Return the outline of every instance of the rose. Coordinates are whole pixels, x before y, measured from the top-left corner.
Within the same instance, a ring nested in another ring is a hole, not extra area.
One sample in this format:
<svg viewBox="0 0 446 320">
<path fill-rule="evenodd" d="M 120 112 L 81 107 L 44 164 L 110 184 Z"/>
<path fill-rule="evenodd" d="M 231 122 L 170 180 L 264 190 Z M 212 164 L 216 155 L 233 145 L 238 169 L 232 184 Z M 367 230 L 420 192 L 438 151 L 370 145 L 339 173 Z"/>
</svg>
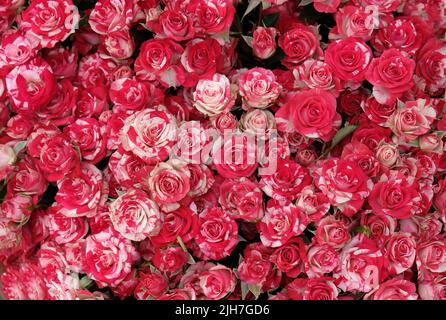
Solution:
<svg viewBox="0 0 446 320">
<path fill-rule="evenodd" d="M 385 27 L 378 29 L 376 35 L 371 42 L 378 56 L 384 51 L 391 48 L 398 49 L 407 53 L 411 56 L 414 56 L 425 40 L 425 32 L 413 17 L 401 17 L 389 22 Z"/>
<path fill-rule="evenodd" d="M 415 72 L 416 73 L 415 80 L 419 88 L 429 93 L 427 94 L 434 95 L 441 94 L 442 90 L 446 87 L 446 78 L 444 68 L 446 64 L 446 55 L 444 52 L 446 45 L 445 41 L 434 38 L 428 40 L 419 51 L 417 55 L 417 62 Z"/>
<path fill-rule="evenodd" d="M 195 31 L 193 27 L 193 19 L 188 15 L 184 13 L 178 5 L 166 8 L 159 17 L 159 23 L 163 31 L 160 33 L 163 37 L 171 39 L 175 41 L 179 41 L 188 40 L 195 37 L 194 36 Z"/>
<path fill-rule="evenodd" d="M 315 184 L 328 198 L 331 204 L 335 205 L 347 216 L 351 216 L 359 210 L 363 204 L 365 198 L 367 198 L 373 186 L 373 182 L 366 175 L 360 167 L 354 162 L 342 159 L 332 159 L 324 161 L 319 168 L 317 168 L 315 173 L 316 175 Z"/>
<path fill-rule="evenodd" d="M 327 274 L 333 271 L 338 267 L 339 263 L 339 253 L 333 247 L 328 244 L 323 243 L 321 244 L 315 244 L 310 246 L 307 251 L 306 256 L 305 271 L 310 278 L 316 278 L 325 274 Z"/>
<path fill-rule="evenodd" d="M 81 273 L 85 273 L 86 267 L 85 258 L 85 254 L 86 242 L 83 238 L 73 242 L 69 242 L 64 245 L 65 257 L 68 267 L 68 268 L 74 272 Z"/>
<path fill-rule="evenodd" d="M 361 218 L 361 225 L 370 230 L 370 238 L 380 243 L 389 237 L 394 233 L 397 226 L 397 222 L 395 218 L 387 215 L 378 215 L 369 211 L 364 211 Z"/>
<path fill-rule="evenodd" d="M 150 173 L 147 183 L 151 196 L 153 200 L 162 204 L 174 203 L 179 201 L 185 197 L 190 190 L 190 175 L 188 171 L 184 169 L 186 163 L 172 159 L 165 163 L 161 162 L 156 165 Z"/>
<path fill-rule="evenodd" d="M 158 298 L 166 292 L 168 288 L 168 284 L 167 280 L 161 273 L 155 272 L 145 272 L 140 274 L 140 278 L 138 283 L 134 291 L 134 297 L 138 300 L 149 300 L 149 297 Z"/>
<path fill-rule="evenodd" d="M 381 13 L 389 13 L 395 11 L 401 3 L 401 0 L 388 0 L 384 1 L 376 0 L 354 0 L 354 4 L 360 5 L 366 8 L 371 6 L 376 8 L 377 11 Z"/>
<path fill-rule="evenodd" d="M 94 31 L 99 34 L 105 35 L 115 31 L 120 31 L 129 25 L 133 17 L 133 5 L 131 1 L 125 0 L 98 0 L 96 3 L 94 8 L 90 14 L 89 19 L 89 24 Z"/>
<path fill-rule="evenodd" d="M 362 81 L 373 57 L 371 50 L 364 41 L 349 37 L 349 38 L 330 43 L 325 52 L 325 58 L 326 62 L 332 69 L 336 76 L 345 81 L 350 81 L 354 83 Z"/>
<path fill-rule="evenodd" d="M 374 97 L 370 97 L 361 103 L 361 107 L 368 118 L 375 123 L 380 126 L 384 126 L 386 123 L 389 117 L 393 114 L 396 109 L 396 103 L 388 104 L 382 104 L 378 102 Z"/>
<path fill-rule="evenodd" d="M 380 172 L 381 166 L 378 160 L 373 153 L 368 147 L 363 144 L 359 143 L 355 141 L 354 143 L 350 143 L 344 146 L 341 157 L 346 160 L 351 161 L 357 163 L 364 173 L 370 177 L 374 177 Z"/>
<path fill-rule="evenodd" d="M 54 241 L 59 245 L 71 242 L 75 242 L 85 237 L 89 230 L 87 222 L 85 218 L 71 217 L 67 217 L 59 212 L 57 205 L 51 207 L 47 209 L 47 225 L 49 229 L 50 235 L 49 239 Z"/>
<path fill-rule="evenodd" d="M 426 133 L 431 130 L 431 125 L 436 116 L 436 111 L 429 103 L 429 102 L 423 99 L 418 99 L 420 100 L 406 102 L 403 107 L 397 108 L 393 114 L 388 119 L 386 125 L 391 128 L 396 136 L 404 141 L 409 142 Z"/>
<path fill-rule="evenodd" d="M 289 241 L 292 237 L 300 235 L 305 229 L 308 223 L 307 218 L 301 210 L 289 201 L 285 201 L 281 202 L 271 199 L 267 204 L 264 216 L 259 224 L 260 234 L 260 239 L 265 246 L 275 248 L 281 246 Z"/>
<path fill-rule="evenodd" d="M 136 269 L 132 269 L 130 273 L 127 275 L 125 279 L 116 286 L 114 286 L 110 288 L 113 293 L 113 295 L 117 297 L 122 300 L 128 298 L 133 292 L 138 282 L 137 278 L 137 271 Z"/>
<path fill-rule="evenodd" d="M 232 89 L 228 78 L 224 75 L 216 73 L 209 79 L 203 79 L 199 80 L 193 93 L 194 107 L 204 114 L 211 117 L 219 115 L 219 114 L 229 112 L 234 104 L 236 97 Z"/>
<path fill-rule="evenodd" d="M 123 237 L 135 241 L 141 241 L 150 236 L 154 236 L 158 234 L 162 224 L 162 216 L 156 203 L 148 198 L 147 194 L 138 189 L 130 189 L 119 197 L 110 205 L 109 214 L 114 227 Z"/>
<path fill-rule="evenodd" d="M 60 245 L 59 245 L 53 241 L 47 241 L 43 242 L 37 252 L 37 259 L 40 271 L 43 273 L 46 278 L 51 279 L 57 277 L 57 273 L 67 274 L 68 270 L 68 265 L 63 251 Z"/>
<path fill-rule="evenodd" d="M 389 269 L 392 274 L 399 274 L 403 272 L 412 267 L 415 260 L 416 252 L 416 243 L 413 237 L 412 238 L 410 234 L 401 232 L 392 234 L 386 242 L 385 249 L 384 253 L 389 261 Z"/>
<path fill-rule="evenodd" d="M 248 284 L 255 285 L 263 285 L 266 279 L 272 268 L 272 265 L 270 261 L 264 257 L 261 251 L 247 247 L 244 253 L 244 259 L 240 263 L 237 270 L 239 274 L 240 280 Z"/>
<path fill-rule="evenodd" d="M 258 168 L 256 143 L 254 137 L 247 133 L 234 132 L 230 131 L 229 133 L 226 132 L 215 141 L 212 148 L 211 157 L 218 172 L 223 178 L 232 178 L 249 177 Z"/>
<path fill-rule="evenodd" d="M 195 293 L 192 289 L 173 289 L 157 298 L 159 299 L 157 300 L 196 300 Z"/>
<path fill-rule="evenodd" d="M 104 54 L 99 54 L 97 51 L 96 53 L 87 55 L 82 57 L 79 63 L 77 78 L 80 83 L 84 88 L 89 89 L 93 89 L 100 90 L 104 95 L 110 84 L 113 79 L 112 77 L 113 71 L 117 68 L 117 64 L 115 60 L 111 57 Z"/>
<path fill-rule="evenodd" d="M 319 37 L 317 30 L 310 26 L 299 23 L 294 23 L 291 28 L 279 36 L 278 44 L 287 57 L 281 61 L 283 65 L 290 69 L 311 58 L 316 58 L 322 55 L 322 49 L 320 48 Z"/>
<path fill-rule="evenodd" d="M 240 121 L 240 127 L 242 131 L 247 132 L 253 135 L 258 136 L 262 139 L 263 138 L 268 139 L 268 135 L 275 129 L 276 125 L 274 116 L 271 112 L 267 110 L 257 109 L 253 109 L 242 114 Z"/>
<path fill-rule="evenodd" d="M 297 207 L 303 211 L 310 221 L 315 222 L 319 221 L 330 209 L 330 204 L 328 198 L 324 194 L 320 192 L 316 192 L 314 187 L 312 185 L 308 185 L 301 190 L 297 195 L 295 203 Z"/>
<path fill-rule="evenodd" d="M 431 273 L 427 271 L 423 271 L 419 276 L 418 281 L 418 293 L 421 299 L 426 300 L 444 300 L 446 297 L 446 285 L 445 281 L 446 279 L 443 274 Z"/>
<path fill-rule="evenodd" d="M 128 30 L 123 28 L 122 30 L 116 31 L 109 33 L 105 36 L 104 41 L 105 48 L 111 57 L 118 59 L 127 59 L 132 56 L 135 49 L 135 45 L 133 40 Z"/>
<path fill-rule="evenodd" d="M 305 250 L 305 245 L 302 239 L 296 237 L 287 243 L 282 246 L 277 248 L 271 255 L 270 260 L 280 271 L 286 273 L 288 277 L 293 278 L 297 276 L 303 271 L 304 259 L 306 259 Z"/>
<path fill-rule="evenodd" d="M 74 33 L 77 26 L 80 20 L 80 16 L 76 7 L 71 0 L 54 1 L 54 0 L 47 1 L 43 0 L 34 0 L 21 14 L 21 19 L 19 25 L 20 29 L 24 31 L 27 37 L 32 38 L 34 37 L 38 39 L 41 47 L 46 47 L 50 48 L 54 47 L 57 42 L 66 40 L 70 34 Z"/>
<path fill-rule="evenodd" d="M 189 266 L 182 276 L 177 287 L 181 288 L 193 290 L 198 300 L 206 298 L 200 285 L 200 278 L 202 273 L 216 266 L 214 263 L 210 262 L 203 261 L 199 261 Z"/>
<path fill-rule="evenodd" d="M 409 281 L 397 278 L 393 278 L 382 283 L 377 287 L 368 293 L 364 296 L 364 300 L 417 300 L 418 297 L 415 284 Z"/>
<path fill-rule="evenodd" d="M 342 248 L 351 238 L 347 225 L 344 221 L 338 220 L 333 216 L 329 215 L 320 220 L 317 226 L 315 238 L 315 241 L 320 244 L 326 244 L 336 249 Z"/>
<path fill-rule="evenodd" d="M 46 284 L 43 276 L 39 270 L 37 264 L 33 261 L 27 259 L 19 265 L 9 265 L 2 274 L 0 278 L 2 282 L 2 290 L 5 297 L 9 300 L 43 300 L 48 299 Z"/>
<path fill-rule="evenodd" d="M 108 184 L 104 181 L 103 176 L 101 171 L 91 164 L 84 162 L 82 162 L 80 166 L 80 173 L 69 175 L 58 181 L 58 191 L 55 197 L 56 201 L 60 207 L 59 209 L 60 213 L 68 217 L 79 217 L 84 216 L 93 217 L 97 212 L 99 207 L 105 204 L 108 194 Z"/>
<path fill-rule="evenodd" d="M 365 75 L 366 80 L 373 84 L 373 96 L 378 102 L 384 104 L 391 103 L 401 96 L 406 91 L 410 90 L 413 85 L 413 74 L 415 67 L 415 62 L 404 55 L 403 53 L 396 49 L 388 49 L 378 58 L 374 58 L 371 62 L 369 67 Z"/>
<path fill-rule="evenodd" d="M 271 57 L 276 51 L 276 40 L 275 40 L 277 33 L 277 29 L 273 27 L 258 27 L 253 31 L 252 47 L 254 56 L 255 56 L 261 59 L 267 59 Z"/>
<path fill-rule="evenodd" d="M 446 242 L 444 238 L 440 236 L 437 236 L 432 239 L 418 243 L 417 244 L 417 258 L 416 262 L 419 270 L 427 270 L 431 272 L 440 273 L 446 271 Z"/>
<path fill-rule="evenodd" d="M 121 132 L 121 142 L 124 150 L 132 152 L 148 164 L 155 164 L 168 158 L 170 150 L 177 140 L 177 126 L 176 121 L 172 115 L 166 111 L 151 109 L 145 109 L 135 113 L 127 118 Z"/>
<path fill-rule="evenodd" d="M 36 58 L 26 63 L 26 64 L 15 67 L 6 77 L 6 84 L 11 103 L 18 113 L 29 114 L 40 108 L 49 102 L 53 96 L 56 83 L 50 67 L 46 62 L 39 58 Z"/>
<path fill-rule="evenodd" d="M 86 240 L 86 254 L 85 256 L 88 276 L 93 279 L 101 286 L 116 286 L 123 281 L 130 272 L 132 263 L 137 260 L 139 255 L 133 246 L 130 240 L 124 238 L 114 230 L 108 229 L 92 235 L 88 236 Z"/>
<path fill-rule="evenodd" d="M 384 215 L 389 215 L 395 218 L 402 219 L 411 217 L 413 214 L 412 209 L 418 195 L 416 191 L 416 184 L 407 179 L 399 172 L 393 172 L 388 175 L 384 174 L 381 177 L 379 182 L 375 184 L 369 196 L 368 201 L 375 214 Z"/>
<path fill-rule="evenodd" d="M 211 119 L 212 123 L 212 124 L 219 132 L 224 133 L 225 130 L 232 130 L 237 128 L 238 126 L 237 118 L 231 113 L 229 112 L 224 112 Z"/>
<path fill-rule="evenodd" d="M 338 289 L 335 284 L 331 281 L 322 278 L 320 279 L 309 279 L 306 285 L 305 292 L 304 290 L 303 300 L 337 300 L 338 294 Z"/>
<path fill-rule="evenodd" d="M 263 209 L 263 198 L 262 193 L 257 184 L 246 178 L 242 178 L 238 179 L 226 179 L 220 186 L 219 191 L 219 203 L 237 219 L 241 219 L 248 222 L 257 221 L 263 217 L 264 210 Z"/>
<path fill-rule="evenodd" d="M 0 12 L 3 14 L 10 14 L 14 12 L 20 7 L 24 4 L 25 1 L 23 0 L 7 0 L 0 5 Z"/>
<path fill-rule="evenodd" d="M 312 89 L 299 92 L 290 96 L 285 103 L 276 114 L 277 127 L 281 131 L 296 131 L 305 136 L 311 138 L 320 138 L 326 141 L 331 140 L 334 135 L 336 130 L 341 124 L 341 117 L 336 111 L 336 99 L 331 93 L 317 89 Z"/>
<path fill-rule="evenodd" d="M 36 195 L 42 195 L 45 191 L 47 187 L 47 183 L 41 171 L 32 157 L 27 156 L 23 160 L 18 163 L 16 167 L 17 171 L 8 182 L 8 190 L 10 190 L 14 193 L 18 193 L 31 196 Z"/>
<path fill-rule="evenodd" d="M 111 83 L 110 88 L 109 95 L 112 102 L 116 105 L 123 109 L 123 111 L 138 111 L 146 107 L 149 99 L 149 89 L 147 84 L 139 81 L 133 78 L 122 78 L 116 80 Z"/>
<path fill-rule="evenodd" d="M 79 166 L 79 157 L 75 150 L 66 138 L 61 134 L 55 135 L 57 136 L 52 137 L 45 141 L 40 151 L 39 159 L 37 163 L 48 181 L 53 182 L 58 181 L 72 172 Z"/>
<path fill-rule="evenodd" d="M 344 291 L 349 291 L 356 290 L 362 292 L 369 292 L 378 286 L 382 279 L 383 275 L 383 271 L 384 259 L 381 251 L 377 248 L 373 242 L 362 235 L 359 235 L 354 238 L 342 249 L 340 257 L 340 269 L 333 274 L 335 279 L 339 282 L 338 287 Z"/>
<path fill-rule="evenodd" d="M 97 88 L 86 90 L 80 90 L 77 102 L 73 110 L 77 118 L 82 117 L 88 118 L 89 117 L 95 117 L 101 114 L 105 109 L 107 105 L 106 97 L 106 93 L 100 88 L 96 87 Z"/>
<path fill-rule="evenodd" d="M 188 259 L 188 255 L 181 247 L 177 246 L 172 247 L 160 248 L 156 248 L 155 253 L 152 260 L 153 264 L 156 268 L 162 272 L 169 273 L 176 273 L 181 271 L 181 269 L 186 263 Z"/>
<path fill-rule="evenodd" d="M 438 132 L 434 132 L 432 133 L 423 135 L 419 137 L 419 141 L 420 149 L 421 150 L 427 153 L 433 153 L 442 154 L 443 152 L 444 147 L 444 143 L 442 140 L 442 134 Z"/>
<path fill-rule="evenodd" d="M 184 87 L 194 87 L 200 79 L 207 79 L 212 78 L 215 73 L 219 71 L 218 65 L 220 60 L 222 60 L 220 44 L 213 38 L 208 38 L 204 39 L 193 39 L 188 42 L 181 56 L 181 63 L 188 75 L 183 84 Z"/>
<path fill-rule="evenodd" d="M 399 163 L 401 160 L 400 155 L 398 149 L 399 148 L 395 145 L 384 143 L 382 143 L 376 148 L 375 155 L 377 159 L 384 167 L 391 168 L 395 165 Z"/>
<path fill-rule="evenodd" d="M 348 89 L 344 91 L 340 94 L 338 104 L 339 102 L 339 108 L 341 112 L 353 117 L 357 115 L 361 112 L 361 106 L 369 95 L 368 91 L 361 88 L 357 90 L 352 90 Z"/>
<path fill-rule="evenodd" d="M 11 30 L 4 33 L 1 38 L 0 47 L 0 61 L 2 61 L 7 65 L 12 67 L 18 65 L 24 64 L 25 63 L 36 55 L 38 43 L 31 38 L 28 39 L 21 30 Z"/>
<path fill-rule="evenodd" d="M 319 12 L 330 13 L 336 13 L 337 11 L 337 9 L 341 2 L 340 0 L 316 0 L 314 2 L 313 1 L 315 9 Z"/>
<path fill-rule="evenodd" d="M 330 30 L 329 38 L 333 39 L 342 38 L 354 37 L 363 39 L 365 41 L 369 40 L 373 32 L 375 27 L 379 23 L 375 17 L 370 18 L 371 12 L 365 8 L 357 6 L 351 5 L 346 5 L 341 8 L 339 8 L 335 16 L 336 24 L 334 28 Z"/>
<path fill-rule="evenodd" d="M 181 85 L 184 80 L 182 71 L 176 65 L 184 49 L 180 45 L 169 39 L 151 39 L 146 41 L 141 45 L 139 54 L 135 61 L 135 72 L 138 79 L 150 81 L 159 80 L 165 87 Z"/>
<path fill-rule="evenodd" d="M 227 212 L 218 208 L 208 208 L 199 215 L 199 221 L 200 229 L 195 239 L 195 241 L 200 251 L 200 256 L 202 256 L 204 260 L 219 260 L 230 255 L 232 251 L 238 242 L 238 235 L 237 224 Z"/>
<path fill-rule="evenodd" d="M 136 185 L 142 178 L 142 173 L 147 171 L 147 166 L 145 162 L 144 162 L 133 154 L 129 152 L 125 152 L 123 149 L 119 149 L 110 156 L 108 166 L 111 172 L 117 183 L 123 187 L 130 188 Z"/>
<path fill-rule="evenodd" d="M 189 208 L 184 206 L 167 213 L 164 213 L 163 224 L 157 235 L 153 235 L 150 237 L 151 241 L 154 246 L 165 246 L 171 243 L 175 243 L 180 236 L 184 243 L 187 243 L 194 239 L 199 230 L 198 214 Z"/>
<path fill-rule="evenodd" d="M 218 300 L 222 299 L 230 293 L 235 290 L 235 288 L 237 281 L 236 277 L 233 271 L 229 268 L 220 264 L 218 264 L 200 273 L 200 287 L 207 299 L 214 300 Z"/>
<path fill-rule="evenodd" d="M 74 116 L 73 112 L 76 107 L 76 104 L 78 96 L 78 89 L 72 85 L 70 81 L 65 78 L 57 83 L 57 89 L 58 95 L 54 96 L 49 102 L 49 103 L 42 107 L 38 110 L 36 110 L 36 115 L 41 119 L 45 121 L 51 121 L 55 125 L 61 126 L 71 124 L 74 120 Z"/>
<path fill-rule="evenodd" d="M 90 163 L 95 164 L 104 158 L 106 154 L 106 136 L 99 123 L 95 118 L 82 118 L 75 121 L 75 122 L 64 128 L 64 134 L 68 136 L 75 146 L 76 145 L 79 149 L 83 160 Z"/>
<path fill-rule="evenodd" d="M 67 48 L 56 46 L 55 48 L 51 49 L 46 53 L 44 58 L 48 63 L 50 65 L 54 75 L 56 77 L 59 79 L 73 79 L 76 75 L 78 59 L 78 52 L 74 47 L 70 50 Z"/>
<path fill-rule="evenodd" d="M 338 96 L 341 89 L 341 84 L 339 79 L 335 76 L 333 71 L 331 67 L 326 63 L 322 61 L 310 59 L 303 62 L 303 63 L 293 70 L 293 74 L 295 79 L 294 86 L 297 86 L 299 88 L 320 89 L 329 91 L 336 96 Z"/>
<path fill-rule="evenodd" d="M 232 1 L 226 0 L 194 0 L 189 3 L 186 11 L 196 17 L 194 26 L 197 32 L 207 34 L 218 34 L 228 32 L 235 14 L 235 9 Z"/>
<path fill-rule="evenodd" d="M 353 134 L 350 142 L 359 142 L 366 145 L 370 150 L 375 151 L 381 142 L 387 143 L 391 142 L 390 137 L 392 133 L 390 129 L 384 128 L 377 125 L 368 121 L 366 124 L 366 119 L 362 118 L 362 121 L 360 118 L 360 124 Z"/>
<path fill-rule="evenodd" d="M 264 109 L 271 105 L 278 97 L 281 91 L 281 86 L 276 80 L 275 76 L 270 70 L 258 67 L 242 72 L 240 76 L 239 83 L 239 88 L 243 103 L 244 110 L 251 108 L 259 108 Z"/>
<path fill-rule="evenodd" d="M 438 215 L 434 213 L 432 216 L 428 216 L 424 217 L 420 216 L 415 216 L 409 219 L 400 220 L 400 231 L 409 233 L 415 237 L 419 242 L 430 241 L 440 234 L 442 229 L 442 223 L 438 219 Z"/>
<path fill-rule="evenodd" d="M 308 170 L 297 163 L 289 159 L 278 159 L 276 172 L 268 175 L 261 175 L 261 179 L 259 183 L 260 188 L 269 196 L 277 200 L 295 200 L 298 194 L 303 188 L 311 183 L 311 178 L 309 175 Z"/>
<path fill-rule="evenodd" d="M 215 179 L 213 174 L 211 170 L 206 165 L 202 164 L 203 165 L 195 164 L 188 164 L 186 167 L 190 174 L 190 190 L 188 193 L 188 197 L 194 198 L 203 195 L 208 192 L 214 183 Z"/>
</svg>

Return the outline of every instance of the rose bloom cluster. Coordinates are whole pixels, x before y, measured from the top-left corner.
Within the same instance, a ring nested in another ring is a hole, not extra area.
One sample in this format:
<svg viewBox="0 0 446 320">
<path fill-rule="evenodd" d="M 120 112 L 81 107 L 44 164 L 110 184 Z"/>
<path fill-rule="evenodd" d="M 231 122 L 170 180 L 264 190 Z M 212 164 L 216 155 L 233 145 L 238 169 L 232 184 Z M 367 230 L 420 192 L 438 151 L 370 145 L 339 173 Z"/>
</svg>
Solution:
<svg viewBox="0 0 446 320">
<path fill-rule="evenodd" d="M 227 299 L 316 300 L 320 299 L 423 300 L 446 299 L 446 138 L 445 95 L 446 77 L 445 2 L 422 0 L 266 0 L 262 1 L 214 0 L 5 0 L 0 2 L 0 177 L 1 181 L 0 234 L 1 293 L 7 299 Z"/>
</svg>

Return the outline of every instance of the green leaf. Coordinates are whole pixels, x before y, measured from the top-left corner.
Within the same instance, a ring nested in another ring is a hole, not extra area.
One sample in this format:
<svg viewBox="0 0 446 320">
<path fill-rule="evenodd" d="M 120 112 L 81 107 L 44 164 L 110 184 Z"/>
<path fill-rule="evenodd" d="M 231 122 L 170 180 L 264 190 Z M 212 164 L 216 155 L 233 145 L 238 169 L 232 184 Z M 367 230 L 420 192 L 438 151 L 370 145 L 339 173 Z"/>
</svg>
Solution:
<svg viewBox="0 0 446 320">
<path fill-rule="evenodd" d="M 252 48 L 252 43 L 253 37 L 249 36 L 246 36 L 242 35 L 243 40 L 245 41 L 248 46 Z"/>
<path fill-rule="evenodd" d="M 241 282 L 241 290 L 242 300 L 245 300 L 247 293 L 248 295 L 249 289 L 248 284 L 246 282 L 242 281 Z"/>
<path fill-rule="evenodd" d="M 298 7 L 299 5 L 299 7 L 308 5 L 312 3 L 314 1 L 312 0 L 303 0 L 299 3 Z"/>
<path fill-rule="evenodd" d="M 180 235 L 179 237 L 178 235 L 177 240 L 177 241 L 183 250 L 184 252 L 188 253 L 187 247 L 185 245 Z"/>
<path fill-rule="evenodd" d="M 196 262 L 193 257 L 189 252 L 188 254 L 188 259 L 187 263 L 191 265 L 196 263 Z"/>
<path fill-rule="evenodd" d="M 348 126 L 341 128 L 336 134 L 332 141 L 330 149 L 332 149 L 346 137 L 352 133 L 358 126 L 356 125 L 348 125 Z"/>
<path fill-rule="evenodd" d="M 370 228 L 366 227 L 368 226 L 363 226 L 361 225 L 356 228 L 356 232 L 364 234 L 368 237 L 370 237 L 372 233 L 371 232 Z"/>
<path fill-rule="evenodd" d="M 262 23 L 264 27 L 274 27 L 277 22 L 279 18 L 279 13 L 273 13 L 271 14 L 265 15 L 262 20 Z"/>
<path fill-rule="evenodd" d="M 249 3 L 247 8 L 241 19 L 242 22 L 245 17 L 247 15 L 257 7 L 262 1 L 260 0 L 251 0 Z"/>
<path fill-rule="evenodd" d="M 82 289 L 87 289 L 94 283 L 92 279 L 91 279 L 87 276 L 83 276 L 85 277 L 82 277 L 80 281 L 80 285 Z"/>
<path fill-rule="evenodd" d="M 21 141 L 17 143 L 16 143 L 13 149 L 15 154 L 17 155 L 18 153 L 26 147 L 27 143 L 27 141 Z"/>
<path fill-rule="evenodd" d="M 256 299 L 258 298 L 261 292 L 261 286 L 256 284 L 248 284 L 249 291 L 254 295 Z"/>
</svg>

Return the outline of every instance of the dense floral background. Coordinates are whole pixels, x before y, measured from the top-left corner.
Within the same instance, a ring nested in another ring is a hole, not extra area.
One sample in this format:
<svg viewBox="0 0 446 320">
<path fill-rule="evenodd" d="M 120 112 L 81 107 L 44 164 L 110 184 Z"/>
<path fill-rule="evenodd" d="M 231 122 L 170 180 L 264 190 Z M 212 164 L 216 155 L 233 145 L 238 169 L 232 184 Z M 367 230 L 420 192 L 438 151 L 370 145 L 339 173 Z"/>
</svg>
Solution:
<svg viewBox="0 0 446 320">
<path fill-rule="evenodd" d="M 0 2 L 0 263 L 2 294 L 5 299 L 305 299 L 446 299 L 446 151 L 445 89 L 446 85 L 446 0 L 98 0 L 4 0 Z"/>
</svg>

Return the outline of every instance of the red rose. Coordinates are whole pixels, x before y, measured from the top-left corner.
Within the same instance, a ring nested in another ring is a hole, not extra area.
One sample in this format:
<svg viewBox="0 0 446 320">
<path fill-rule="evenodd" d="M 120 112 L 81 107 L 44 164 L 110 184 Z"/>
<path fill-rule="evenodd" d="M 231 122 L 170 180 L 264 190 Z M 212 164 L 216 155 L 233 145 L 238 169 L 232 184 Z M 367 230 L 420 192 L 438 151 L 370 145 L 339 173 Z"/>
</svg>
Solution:
<svg viewBox="0 0 446 320">
<path fill-rule="evenodd" d="M 306 257 L 305 251 L 305 247 L 304 243 L 302 239 L 296 237 L 291 240 L 287 243 L 279 247 L 272 253 L 270 258 L 271 262 L 275 264 L 280 271 L 286 273 L 287 276 L 292 278 L 296 277 L 303 271 L 304 261 Z"/>
<path fill-rule="evenodd" d="M 373 90 L 373 95 L 378 102 L 384 104 L 391 103 L 401 96 L 405 92 L 411 89 L 413 85 L 413 74 L 415 67 L 415 62 L 396 49 L 388 49 L 379 58 L 375 58 L 372 60 L 365 76 L 368 81 L 374 85 Z"/>
<path fill-rule="evenodd" d="M 106 154 L 106 142 L 105 133 L 101 129 L 100 123 L 95 118 L 82 118 L 75 121 L 75 122 L 64 128 L 64 132 L 79 149 L 83 160 L 90 163 L 95 164 L 104 158 Z"/>
<path fill-rule="evenodd" d="M 417 292 L 415 284 L 409 281 L 397 278 L 393 278 L 382 283 L 376 288 L 368 293 L 364 296 L 364 300 L 417 300 L 418 298 Z"/>
<path fill-rule="evenodd" d="M 166 278 L 161 273 L 155 272 L 143 272 L 145 273 L 140 273 L 140 277 L 139 282 L 136 287 L 134 291 L 134 295 L 137 300 L 149 300 L 150 297 L 157 298 L 166 292 L 168 288 L 168 283 Z"/>
<path fill-rule="evenodd" d="M 29 6 L 21 13 L 21 19 L 19 24 L 20 28 L 26 33 L 29 38 L 37 37 L 41 47 L 53 47 L 57 42 L 66 40 L 70 34 L 74 33 L 80 19 L 77 7 L 73 5 L 72 0 L 60 0 L 56 1 L 52 0 L 48 1 L 44 0 L 33 0 Z"/>
<path fill-rule="evenodd" d="M 217 208 L 210 208 L 201 213 L 199 217 L 199 221 L 200 229 L 195 239 L 200 251 L 200 255 L 206 260 L 210 259 L 215 260 L 221 259 L 230 255 L 232 251 L 238 242 L 238 233 L 237 224 L 229 214 L 221 209 Z"/>
<path fill-rule="evenodd" d="M 320 138 L 326 141 L 330 141 L 335 134 L 336 130 L 341 124 L 341 117 L 336 111 L 336 99 L 331 93 L 317 89 L 308 90 L 302 91 L 289 97 L 286 102 L 276 114 L 277 127 L 281 131 L 287 132 L 294 130 L 307 137 L 312 138 Z"/>
<path fill-rule="evenodd" d="M 335 42 L 330 43 L 325 53 L 325 57 L 327 64 L 331 66 L 336 76 L 345 81 L 351 81 L 355 84 L 364 80 L 365 73 L 373 57 L 371 50 L 364 41 L 349 37 L 349 38 Z"/>
<path fill-rule="evenodd" d="M 259 185 L 266 194 L 276 200 L 295 200 L 302 189 L 311 183 L 311 178 L 307 169 L 295 162 L 289 159 L 278 159 L 277 168 L 275 172 L 270 175 L 261 175 L 261 179 Z"/>
<path fill-rule="evenodd" d="M 104 286 L 110 285 L 115 286 L 122 282 L 131 271 L 131 264 L 138 259 L 138 254 L 130 241 L 124 238 L 114 230 L 108 229 L 87 237 L 86 248 L 86 254 L 87 274 L 92 278 L 96 280 L 99 285 Z"/>
<path fill-rule="evenodd" d="M 184 51 L 181 56 L 181 63 L 187 73 L 188 73 L 183 86 L 188 87 L 194 87 L 200 79 L 207 79 L 212 77 L 219 69 L 217 67 L 218 63 L 221 59 L 221 51 L 222 49 L 219 43 L 213 38 L 208 38 L 204 39 L 195 39 L 191 40 L 187 43 Z"/>
<path fill-rule="evenodd" d="M 302 211 L 289 201 L 280 202 L 272 199 L 268 201 L 264 217 L 262 219 L 259 225 L 260 233 L 260 238 L 264 246 L 276 248 L 288 242 L 292 237 L 300 235 L 305 229 L 308 223 L 308 220 Z"/>
<path fill-rule="evenodd" d="M 193 240 L 199 231 L 198 214 L 188 207 L 181 207 L 173 211 L 164 214 L 164 220 L 161 228 L 158 234 L 150 237 L 151 241 L 154 246 L 164 246 L 178 242 L 176 241 L 179 236 L 185 244 Z"/>
<path fill-rule="evenodd" d="M 375 184 L 368 199 L 370 205 L 376 214 L 387 215 L 395 218 L 402 219 L 411 217 L 413 214 L 413 205 L 418 195 L 416 191 L 416 187 L 415 182 L 412 183 L 399 173 L 394 172 L 387 176 L 385 174 L 381 176 L 381 181 Z"/>
<path fill-rule="evenodd" d="M 286 58 L 281 61 L 288 69 L 291 69 L 297 65 L 311 58 L 316 58 L 322 54 L 319 41 L 320 36 L 318 35 L 317 30 L 311 26 L 309 26 L 299 23 L 295 23 L 291 28 L 280 36 L 278 42 L 280 46 L 286 55 Z"/>
<path fill-rule="evenodd" d="M 181 268 L 187 263 L 188 259 L 188 255 L 181 247 L 177 246 L 170 246 L 172 247 L 160 248 L 155 249 L 155 253 L 152 262 L 155 267 L 162 272 L 173 273 L 181 271 Z"/>
<path fill-rule="evenodd" d="M 196 17 L 194 26 L 197 32 L 204 34 L 214 34 L 225 33 L 229 30 L 235 14 L 235 9 L 232 1 L 228 0 L 193 0 L 188 4 L 187 10 L 192 16 Z"/>
<path fill-rule="evenodd" d="M 339 249 L 343 247 L 351 238 L 347 225 L 344 221 L 338 220 L 332 215 L 329 215 L 318 222 L 315 238 L 316 242 L 320 244 L 327 244 L 335 249 Z"/>
</svg>

